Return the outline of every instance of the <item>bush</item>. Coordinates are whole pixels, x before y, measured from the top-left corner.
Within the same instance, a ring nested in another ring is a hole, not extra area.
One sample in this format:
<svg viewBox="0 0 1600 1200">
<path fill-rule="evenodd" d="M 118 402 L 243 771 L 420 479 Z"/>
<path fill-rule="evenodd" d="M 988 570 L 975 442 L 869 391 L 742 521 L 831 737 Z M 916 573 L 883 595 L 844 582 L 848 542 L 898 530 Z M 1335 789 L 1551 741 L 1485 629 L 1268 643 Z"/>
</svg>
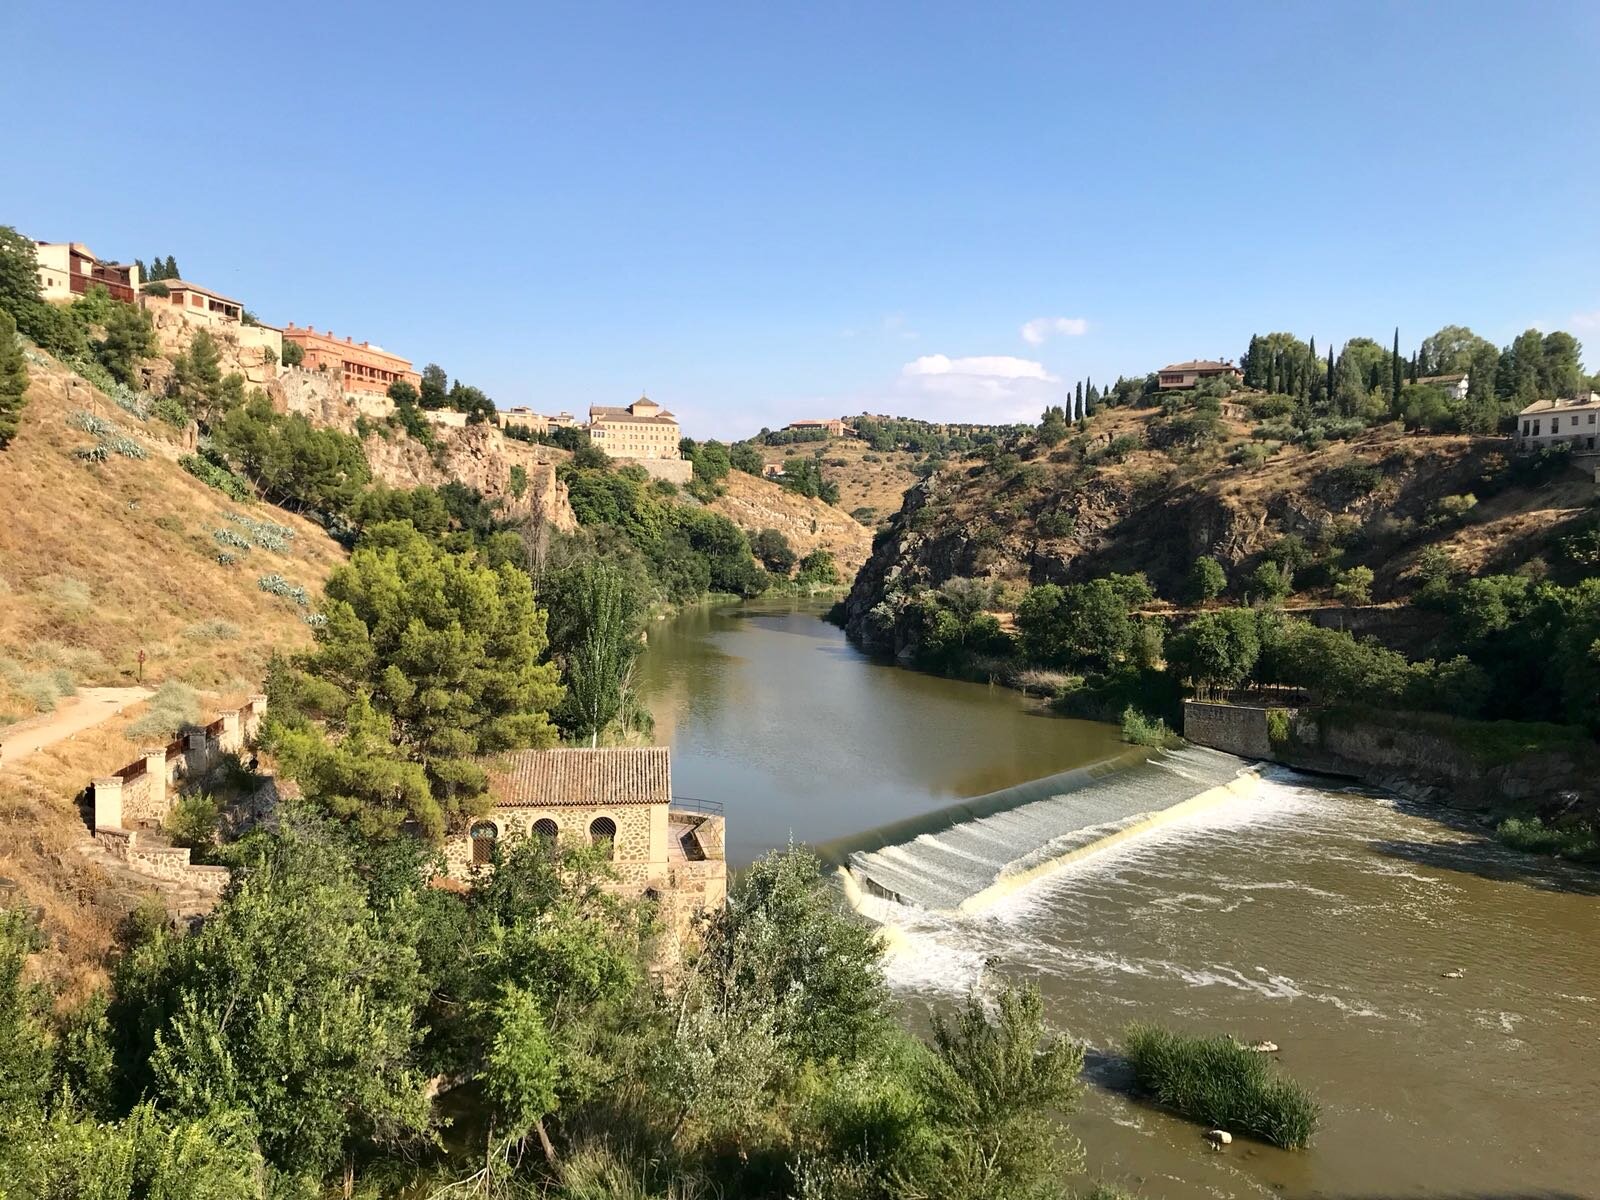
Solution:
<svg viewBox="0 0 1600 1200">
<path fill-rule="evenodd" d="M 1301 1085 L 1277 1076 L 1264 1056 L 1227 1037 L 1187 1036 L 1154 1026 L 1133 1025 L 1125 1033 L 1124 1045 L 1138 1088 L 1163 1106 L 1208 1126 L 1249 1134 L 1289 1150 L 1307 1147 L 1320 1119 L 1320 1108 Z"/>
<path fill-rule="evenodd" d="M 185 455 L 179 459 L 180 467 L 206 484 L 218 490 L 237 502 L 247 502 L 254 498 L 253 489 L 243 478 L 199 455 Z"/>
<path fill-rule="evenodd" d="M 179 798 L 165 817 L 164 828 L 174 845 L 203 851 L 214 844 L 221 812 L 221 803 L 208 793 L 192 793 Z"/>
<path fill-rule="evenodd" d="M 1227 588 L 1227 577 L 1223 567 L 1214 557 L 1201 556 L 1196 558 L 1187 577 L 1185 590 L 1186 598 L 1193 603 L 1204 603 L 1220 595 Z"/>
<path fill-rule="evenodd" d="M 125 734 L 134 739 L 161 737 L 170 738 L 185 728 L 195 724 L 200 714 L 199 700 L 194 688 L 175 679 L 162 683 L 150 700 L 148 709 L 142 716 L 127 727 Z"/>
<path fill-rule="evenodd" d="M 242 634 L 238 625 L 221 618 L 212 618 L 190 624 L 184 631 L 184 636 L 190 639 L 199 641 L 236 640 Z"/>
<path fill-rule="evenodd" d="M 1600 832 L 1591 824 L 1580 821 L 1547 824 L 1535 815 L 1524 818 L 1512 817 L 1502 821 L 1496 830 L 1496 837 L 1504 844 L 1523 851 L 1584 861 L 1600 861 Z"/>
<path fill-rule="evenodd" d="M 1131 705 L 1123 710 L 1121 722 L 1121 740 L 1136 745 L 1158 747 L 1166 747 L 1174 744 L 1179 740 L 1168 727 L 1165 721 L 1159 718 L 1151 719 Z"/>
</svg>

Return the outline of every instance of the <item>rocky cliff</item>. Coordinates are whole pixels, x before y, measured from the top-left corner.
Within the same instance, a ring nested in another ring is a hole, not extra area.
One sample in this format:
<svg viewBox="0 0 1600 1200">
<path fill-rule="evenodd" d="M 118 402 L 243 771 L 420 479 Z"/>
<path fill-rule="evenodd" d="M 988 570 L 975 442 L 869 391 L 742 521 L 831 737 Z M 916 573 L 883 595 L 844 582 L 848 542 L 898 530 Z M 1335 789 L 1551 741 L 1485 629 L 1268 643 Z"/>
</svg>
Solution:
<svg viewBox="0 0 1600 1200">
<path fill-rule="evenodd" d="M 724 481 L 726 491 L 708 506 L 750 533 L 769 528 L 782 532 L 800 557 L 822 548 L 833 554 L 843 578 L 849 580 L 867 561 L 873 537 L 869 531 L 843 511 L 817 499 L 803 496 L 771 481 L 734 470 Z"/>
<path fill-rule="evenodd" d="M 1544 553 L 1550 538 L 1581 518 L 1600 490 L 1574 470 L 1553 479 L 1531 479 L 1518 470 L 1504 438 L 1414 435 L 1388 425 L 1315 449 L 1285 445 L 1264 462 L 1240 466 L 1233 461 L 1250 442 L 1250 429 L 1235 423 L 1224 441 L 1199 453 L 1157 449 L 1143 427 L 1158 421 L 1155 411 L 1114 410 L 1096 417 L 1085 434 L 1054 450 L 1025 442 L 987 461 L 968 458 L 913 486 L 857 577 L 846 605 L 849 632 L 866 643 L 890 626 L 866 618 L 872 609 L 961 575 L 1019 585 L 1086 580 L 1112 572 L 1144 571 L 1162 598 L 1178 600 L 1195 557 L 1210 554 L 1226 568 L 1237 594 L 1264 553 L 1287 534 L 1300 537 L 1317 561 L 1297 575 L 1297 603 L 1327 603 L 1337 571 L 1360 564 L 1372 568 L 1376 601 L 1403 599 L 1415 588 L 1413 569 L 1426 548 L 1438 545 L 1460 571 L 1511 570 Z M 1462 511 L 1447 511 L 1446 498 L 1458 498 Z"/>
<path fill-rule="evenodd" d="M 512 518 L 531 518 L 568 533 L 578 526 L 565 485 L 556 476 L 556 466 L 568 456 L 560 449 L 508 439 L 493 425 L 482 424 L 456 428 L 435 428 L 434 435 L 440 448 L 437 454 L 403 434 L 386 428 L 368 435 L 363 446 L 374 476 L 393 487 L 439 486 L 455 480 L 501 503 L 502 514 Z M 527 474 L 527 488 L 520 497 L 513 494 L 512 470 L 520 465 Z"/>
</svg>

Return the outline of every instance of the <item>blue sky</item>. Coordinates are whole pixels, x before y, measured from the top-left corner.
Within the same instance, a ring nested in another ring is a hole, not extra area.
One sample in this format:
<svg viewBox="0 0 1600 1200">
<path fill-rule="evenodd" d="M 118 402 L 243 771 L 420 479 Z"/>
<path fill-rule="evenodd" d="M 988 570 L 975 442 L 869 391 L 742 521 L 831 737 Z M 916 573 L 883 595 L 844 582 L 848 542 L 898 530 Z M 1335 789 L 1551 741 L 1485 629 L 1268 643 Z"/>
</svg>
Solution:
<svg viewBox="0 0 1600 1200">
<path fill-rule="evenodd" d="M 1600 348 L 1600 132 L 1593 70 L 1600 59 L 1600 3 L 1200 4 L 851 3 L 242 5 L 11 0 L 0 92 L 9 116 L 0 173 L 0 220 L 44 240 L 82 240 L 107 258 L 175 253 L 186 277 L 240 298 L 266 322 L 308 324 L 376 342 L 485 388 L 501 404 L 577 410 L 651 391 L 697 435 L 738 436 L 791 418 L 871 409 L 978 419 L 1031 414 L 1084 374 L 1102 382 L 1187 357 L 1238 356 L 1252 332 L 1286 328 L 1325 343 L 1361 334 L 1413 344 L 1444 323 L 1462 323 L 1503 344 L 1527 325 L 1569 329 Z"/>
</svg>

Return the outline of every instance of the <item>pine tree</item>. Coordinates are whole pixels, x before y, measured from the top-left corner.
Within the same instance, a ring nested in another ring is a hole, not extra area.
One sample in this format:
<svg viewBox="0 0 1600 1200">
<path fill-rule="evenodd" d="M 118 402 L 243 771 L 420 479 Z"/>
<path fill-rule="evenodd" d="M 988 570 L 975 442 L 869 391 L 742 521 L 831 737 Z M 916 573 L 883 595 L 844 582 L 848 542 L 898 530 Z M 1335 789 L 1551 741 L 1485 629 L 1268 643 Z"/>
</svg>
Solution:
<svg viewBox="0 0 1600 1200">
<path fill-rule="evenodd" d="M 164 279 L 181 280 L 181 275 L 175 259 L 172 255 L 168 255 L 165 261 L 164 274 Z"/>
</svg>

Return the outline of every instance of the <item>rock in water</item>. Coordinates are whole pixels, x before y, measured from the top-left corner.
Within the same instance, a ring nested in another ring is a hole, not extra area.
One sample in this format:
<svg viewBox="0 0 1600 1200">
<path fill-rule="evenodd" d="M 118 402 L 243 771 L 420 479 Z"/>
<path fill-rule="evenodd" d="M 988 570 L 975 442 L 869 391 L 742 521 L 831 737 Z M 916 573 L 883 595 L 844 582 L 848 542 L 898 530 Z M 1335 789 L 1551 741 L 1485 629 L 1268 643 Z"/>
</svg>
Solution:
<svg viewBox="0 0 1600 1200">
<path fill-rule="evenodd" d="M 1205 1134 L 1206 1139 L 1210 1142 L 1213 1147 L 1219 1149 L 1232 1143 L 1232 1137 L 1230 1132 L 1220 1129 L 1212 1129 Z"/>
<path fill-rule="evenodd" d="M 1465 971 L 1459 968 L 1442 973 L 1441 977 L 1448 979 L 1460 979 L 1465 977 Z"/>
<path fill-rule="evenodd" d="M 1277 1043 L 1268 1040 L 1264 1040 L 1253 1044 L 1249 1047 L 1252 1051 L 1265 1054 L 1278 1052 L 1280 1048 Z"/>
</svg>

